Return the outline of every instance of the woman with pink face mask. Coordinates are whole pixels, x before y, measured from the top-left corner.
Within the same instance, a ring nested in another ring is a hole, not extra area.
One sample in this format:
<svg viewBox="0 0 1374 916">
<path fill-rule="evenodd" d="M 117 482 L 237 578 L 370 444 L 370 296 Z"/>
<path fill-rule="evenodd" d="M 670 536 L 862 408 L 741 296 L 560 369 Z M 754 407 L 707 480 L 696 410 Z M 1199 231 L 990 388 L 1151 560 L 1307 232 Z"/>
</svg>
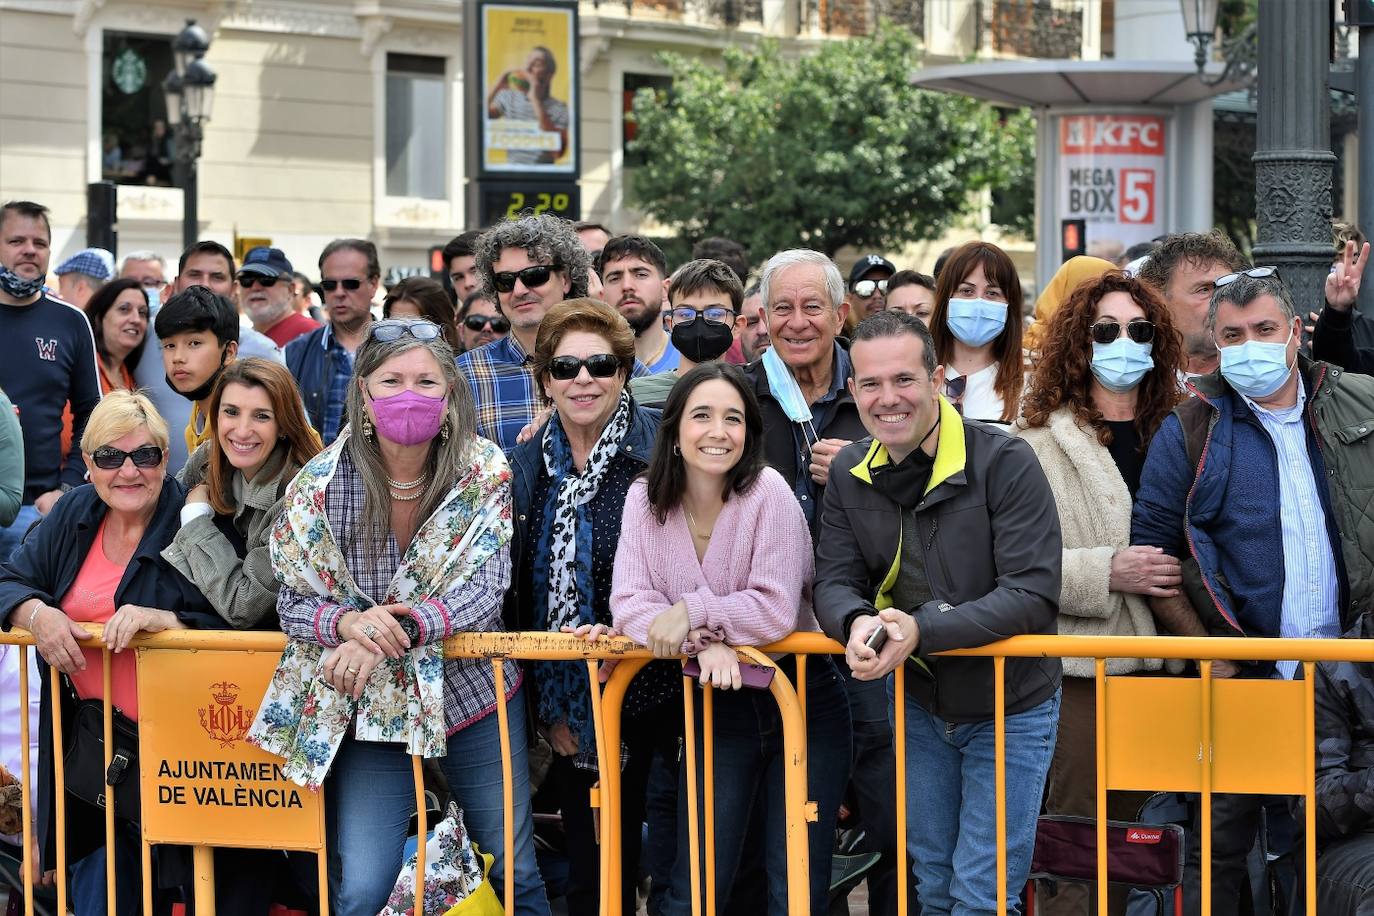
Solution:
<svg viewBox="0 0 1374 916">
<path fill-rule="evenodd" d="M 504 662 L 504 693 L 498 694 L 492 665 L 485 659 L 443 659 L 443 639 L 459 631 L 500 631 L 502 602 L 510 577 L 510 470 L 499 448 L 477 436 L 474 402 L 438 325 L 424 320 L 375 321 L 358 351 L 346 406 L 348 427 L 296 475 L 269 543 L 273 567 L 282 584 L 276 609 L 290 639 L 248 739 L 282 758 L 287 776 L 312 787 L 328 782 L 331 911 L 341 915 L 372 916 L 383 909 L 400 870 L 409 820 L 415 809 L 410 753 L 438 758 L 473 841 L 495 858 L 490 881 L 501 892 L 507 867 L 513 869 L 516 913 L 544 916 L 549 910 L 534 855 L 521 672 L 513 660 Z M 508 706 L 514 794 L 514 862 L 505 860 L 498 703 Z"/>
</svg>

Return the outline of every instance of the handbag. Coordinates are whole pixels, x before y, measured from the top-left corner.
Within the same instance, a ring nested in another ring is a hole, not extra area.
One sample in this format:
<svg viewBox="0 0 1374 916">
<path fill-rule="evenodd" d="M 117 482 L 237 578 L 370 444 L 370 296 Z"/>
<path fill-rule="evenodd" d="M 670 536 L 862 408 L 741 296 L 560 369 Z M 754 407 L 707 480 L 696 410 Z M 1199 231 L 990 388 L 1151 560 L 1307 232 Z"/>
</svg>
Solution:
<svg viewBox="0 0 1374 916">
<path fill-rule="evenodd" d="M 101 699 L 76 700 L 70 726 L 67 731 L 64 753 L 64 770 L 67 791 L 82 801 L 102 809 L 106 807 L 109 794 L 114 796 L 116 817 L 137 826 L 141 820 L 141 795 L 138 774 L 138 733 L 136 724 L 117 709 L 112 709 L 112 728 L 113 750 L 109 767 L 105 767 L 104 728 L 104 703 Z"/>
</svg>

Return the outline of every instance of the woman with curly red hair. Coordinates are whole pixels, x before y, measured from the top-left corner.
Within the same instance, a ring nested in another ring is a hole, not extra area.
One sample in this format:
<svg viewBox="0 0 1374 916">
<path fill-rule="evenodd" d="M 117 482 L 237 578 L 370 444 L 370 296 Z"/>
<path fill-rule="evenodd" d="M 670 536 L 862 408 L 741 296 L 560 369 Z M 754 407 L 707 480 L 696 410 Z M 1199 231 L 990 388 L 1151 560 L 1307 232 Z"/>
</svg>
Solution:
<svg viewBox="0 0 1374 916">
<path fill-rule="evenodd" d="M 1151 547 L 1130 546 L 1131 511 L 1149 441 L 1181 397 L 1176 374 L 1183 363 L 1182 344 L 1166 306 L 1152 289 L 1114 269 L 1080 284 L 1045 324 L 1041 357 L 1029 381 L 1016 431 L 1035 450 L 1056 497 L 1063 534 L 1062 579 L 1058 633 L 1085 635 L 1157 635 L 1148 598 L 1174 596 L 1181 581 L 1179 560 Z M 1096 816 L 1094 661 L 1087 659 L 1065 659 L 1062 704 L 1056 746 L 1048 783 L 1046 813 Z M 1061 885 L 1058 895 L 1041 900 L 1046 914 L 1086 912 L 1086 893 L 1081 886 Z M 1109 675 L 1160 670 L 1160 659 L 1114 659 L 1106 662 Z M 1135 819 L 1138 799 L 1113 792 L 1107 801 L 1111 818 Z"/>
</svg>

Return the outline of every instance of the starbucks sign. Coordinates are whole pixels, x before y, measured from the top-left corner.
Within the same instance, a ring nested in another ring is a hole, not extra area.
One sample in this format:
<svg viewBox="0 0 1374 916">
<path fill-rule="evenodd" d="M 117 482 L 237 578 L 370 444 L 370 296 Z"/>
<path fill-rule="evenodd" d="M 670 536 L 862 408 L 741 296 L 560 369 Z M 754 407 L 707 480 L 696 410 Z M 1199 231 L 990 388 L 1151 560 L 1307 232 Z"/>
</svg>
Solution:
<svg viewBox="0 0 1374 916">
<path fill-rule="evenodd" d="M 115 85 L 125 94 L 132 95 L 143 88 L 147 79 L 147 65 L 143 57 L 131 48 L 126 48 L 115 57 L 112 66 L 112 78 Z"/>
</svg>

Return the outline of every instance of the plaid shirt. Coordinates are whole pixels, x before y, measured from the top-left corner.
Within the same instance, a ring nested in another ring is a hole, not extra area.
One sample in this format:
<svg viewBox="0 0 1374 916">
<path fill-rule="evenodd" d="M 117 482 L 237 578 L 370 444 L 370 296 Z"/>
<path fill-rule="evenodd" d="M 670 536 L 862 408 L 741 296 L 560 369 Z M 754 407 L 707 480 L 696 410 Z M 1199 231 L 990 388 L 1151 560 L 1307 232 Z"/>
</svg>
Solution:
<svg viewBox="0 0 1374 916">
<path fill-rule="evenodd" d="M 322 427 L 321 434 L 324 445 L 329 445 L 336 439 L 341 428 L 348 389 L 353 373 L 354 354 L 343 347 L 334 336 L 331 329 L 326 328 L 324 338 L 326 348 L 333 351 L 333 377 L 329 380 L 326 401 L 322 410 Z"/>
<path fill-rule="evenodd" d="M 525 352 L 513 333 L 506 337 L 464 353 L 457 360 L 458 369 L 470 385 L 476 407 L 478 435 L 496 443 L 508 455 L 516 446 L 518 433 L 534 419 L 547 402 L 534 377 L 532 366 L 533 358 Z M 646 376 L 651 373 L 636 359 L 632 377 Z"/>
<path fill-rule="evenodd" d="M 511 561 L 508 544 L 487 560 L 470 579 L 455 590 L 413 607 L 411 616 L 420 626 L 419 643 L 441 640 L 457 632 L 488 632 L 502 630 L 501 613 L 505 594 L 511 578 Z M 372 557 L 365 536 L 361 536 L 365 487 L 346 450 L 325 494 L 325 512 L 333 531 L 342 533 L 342 547 L 348 568 L 362 594 L 384 597 L 399 565 L 401 556 L 394 535 L 389 535 L 380 557 Z M 450 735 L 495 710 L 495 677 L 489 659 L 447 659 L 444 666 L 444 706 L 447 731 Z M 353 609 L 317 595 L 306 595 L 282 586 L 277 604 L 283 630 L 290 636 L 333 648 L 342 642 L 336 628 L 343 614 Z M 521 673 L 516 662 L 507 658 L 503 664 L 508 701 L 521 684 Z"/>
</svg>

